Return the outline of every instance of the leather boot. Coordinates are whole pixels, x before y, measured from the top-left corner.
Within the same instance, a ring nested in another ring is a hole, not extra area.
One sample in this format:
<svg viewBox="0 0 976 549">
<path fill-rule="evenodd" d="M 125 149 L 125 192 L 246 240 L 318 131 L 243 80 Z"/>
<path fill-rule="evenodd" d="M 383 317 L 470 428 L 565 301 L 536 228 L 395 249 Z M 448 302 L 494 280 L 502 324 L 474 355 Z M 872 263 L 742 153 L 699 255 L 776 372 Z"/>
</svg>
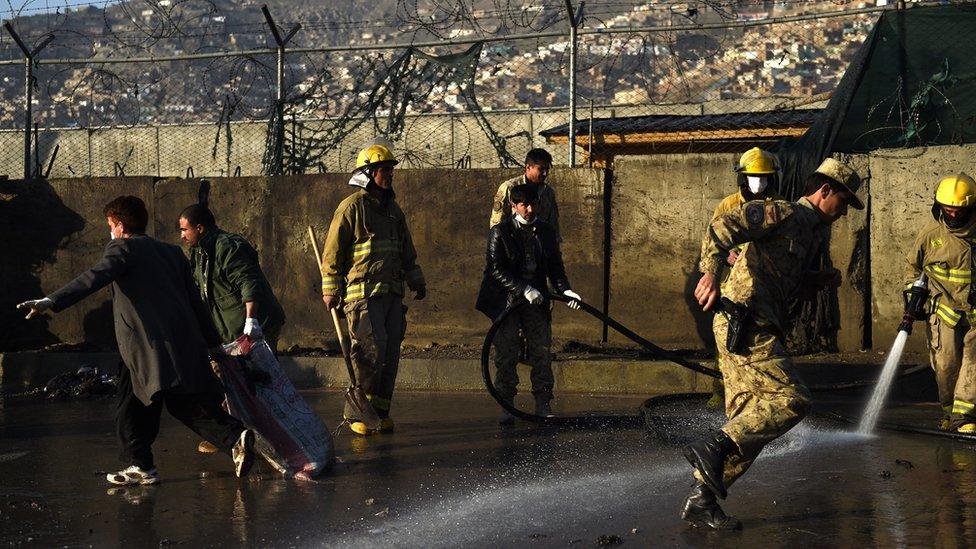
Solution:
<svg viewBox="0 0 976 549">
<path fill-rule="evenodd" d="M 509 426 L 514 425 L 516 418 L 504 408 L 503 409 L 498 421 L 499 425 L 505 426 Z M 503 399 L 505 403 L 511 406 L 513 405 L 514 399 L 513 397 Z"/>
<path fill-rule="evenodd" d="M 705 483 L 713 493 L 722 499 L 727 497 L 723 476 L 725 458 L 730 454 L 737 451 L 737 445 L 720 429 L 714 436 L 686 445 L 683 450 L 684 455 L 689 462 L 701 475 Z"/>
<path fill-rule="evenodd" d="M 551 411 L 550 402 L 552 398 L 552 393 L 540 393 L 534 395 L 535 401 L 535 415 L 546 417 L 555 417 L 555 414 Z"/>
<path fill-rule="evenodd" d="M 684 506 L 681 517 L 695 527 L 704 526 L 716 530 L 723 530 L 728 531 L 741 529 L 741 522 L 734 517 L 727 516 L 718 504 L 714 493 L 705 485 L 701 483 L 696 483 Z"/>
</svg>

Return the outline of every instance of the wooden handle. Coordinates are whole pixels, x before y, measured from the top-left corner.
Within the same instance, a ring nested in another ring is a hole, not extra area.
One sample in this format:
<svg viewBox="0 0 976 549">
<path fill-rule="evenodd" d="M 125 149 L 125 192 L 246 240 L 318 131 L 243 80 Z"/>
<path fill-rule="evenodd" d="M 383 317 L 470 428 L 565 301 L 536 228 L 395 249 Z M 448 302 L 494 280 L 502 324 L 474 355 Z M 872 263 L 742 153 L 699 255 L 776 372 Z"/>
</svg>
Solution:
<svg viewBox="0 0 976 549">
<path fill-rule="evenodd" d="M 322 260 L 321 255 L 315 235 L 314 230 L 311 225 L 307 227 L 309 236 L 315 257 L 320 270 L 321 268 Z"/>
<path fill-rule="evenodd" d="M 350 355 L 350 341 L 342 327 L 342 323 L 336 308 L 331 308 L 330 312 L 338 339 L 346 367 L 352 384 L 356 384 L 355 376 Z M 319 269 L 321 270 L 322 261 L 320 252 L 313 227 L 308 225 L 307 230 Z"/>
</svg>

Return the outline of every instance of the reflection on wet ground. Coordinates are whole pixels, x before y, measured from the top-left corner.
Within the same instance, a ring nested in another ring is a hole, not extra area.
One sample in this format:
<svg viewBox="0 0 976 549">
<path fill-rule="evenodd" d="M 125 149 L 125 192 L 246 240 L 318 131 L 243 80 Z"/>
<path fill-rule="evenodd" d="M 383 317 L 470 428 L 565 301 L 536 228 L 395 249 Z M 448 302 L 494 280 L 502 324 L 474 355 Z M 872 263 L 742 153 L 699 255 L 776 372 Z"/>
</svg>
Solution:
<svg viewBox="0 0 976 549">
<path fill-rule="evenodd" d="M 936 438 L 888 433 L 867 438 L 842 432 L 843 425 L 811 418 L 767 450 L 753 469 L 733 488 L 724 508 L 744 520 L 744 532 L 720 535 L 687 529 L 677 514 L 692 481 L 675 441 L 701 433 L 720 418 L 704 414 L 701 402 L 660 411 L 675 417 L 678 429 L 664 437 L 635 429 L 558 430 L 521 423 L 505 430 L 494 425 L 497 409 L 486 395 L 470 393 L 402 393 L 396 403 L 397 433 L 363 439 L 343 432 L 336 441 L 341 463 L 316 484 L 281 480 L 266 468 L 247 483 L 234 479 L 229 457 L 195 453 L 197 440 L 191 432 L 167 417 L 155 449 L 163 482 L 160 486 L 113 489 L 106 485 L 103 472 L 118 469 L 110 400 L 51 402 L 7 398 L 0 407 L 0 544 L 127 546 L 409 546 L 594 546 L 600 536 L 615 535 L 628 545 L 883 546 L 976 546 L 976 454 L 972 445 Z M 564 410 L 634 410 L 643 398 L 563 397 L 557 408 Z M 317 391 L 304 394 L 332 427 L 340 413 L 341 394 Z M 888 417 L 930 427 L 938 413 L 936 407 L 915 405 L 892 409 Z M 820 407 L 857 409 L 836 401 Z"/>
</svg>

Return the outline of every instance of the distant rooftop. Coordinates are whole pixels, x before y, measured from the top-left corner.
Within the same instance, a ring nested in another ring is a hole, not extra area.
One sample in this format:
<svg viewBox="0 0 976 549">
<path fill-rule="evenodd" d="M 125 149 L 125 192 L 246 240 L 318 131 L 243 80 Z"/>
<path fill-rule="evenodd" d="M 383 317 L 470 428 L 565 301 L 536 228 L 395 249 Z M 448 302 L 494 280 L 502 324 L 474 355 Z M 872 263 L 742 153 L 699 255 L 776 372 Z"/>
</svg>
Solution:
<svg viewBox="0 0 976 549">
<path fill-rule="evenodd" d="M 693 115 L 655 115 L 584 119 L 576 121 L 576 145 L 588 151 L 588 159 L 593 166 L 612 167 L 613 157 L 620 155 L 637 155 L 702 152 L 742 152 L 754 146 L 770 146 L 784 137 L 797 137 L 804 134 L 821 113 L 823 109 L 798 109 L 770 111 Z M 551 144 L 569 144 L 568 123 L 539 132 Z M 591 122 L 593 136 L 589 135 Z"/>
<path fill-rule="evenodd" d="M 648 133 L 704 132 L 800 128 L 807 129 L 822 111 L 821 109 L 794 110 L 716 114 L 696 115 L 653 115 L 611 118 L 593 118 L 593 135 Z M 568 137 L 568 123 L 539 132 L 545 138 L 560 136 Z M 590 120 L 584 119 L 576 122 L 577 136 L 588 136 Z"/>
</svg>

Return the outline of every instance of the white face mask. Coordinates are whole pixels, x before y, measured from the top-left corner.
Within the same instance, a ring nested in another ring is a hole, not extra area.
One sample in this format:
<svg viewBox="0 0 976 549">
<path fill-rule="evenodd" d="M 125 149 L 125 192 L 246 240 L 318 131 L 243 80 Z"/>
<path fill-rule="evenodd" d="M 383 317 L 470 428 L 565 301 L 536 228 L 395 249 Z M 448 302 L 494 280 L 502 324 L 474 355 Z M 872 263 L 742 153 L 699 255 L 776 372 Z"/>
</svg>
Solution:
<svg viewBox="0 0 976 549">
<path fill-rule="evenodd" d="M 768 186 L 768 176 L 748 176 L 747 174 L 746 178 L 749 191 L 753 194 L 758 194 L 763 192 Z"/>
<path fill-rule="evenodd" d="M 348 183 L 349 185 L 354 186 L 360 187 L 365 189 L 370 181 L 369 176 L 365 173 L 361 171 L 358 171 L 351 177 Z"/>
<path fill-rule="evenodd" d="M 515 214 L 515 218 L 518 223 L 522 225 L 530 225 L 534 223 L 535 219 L 534 217 L 532 221 L 531 222 L 524 219 L 521 215 L 517 214 Z"/>
</svg>

